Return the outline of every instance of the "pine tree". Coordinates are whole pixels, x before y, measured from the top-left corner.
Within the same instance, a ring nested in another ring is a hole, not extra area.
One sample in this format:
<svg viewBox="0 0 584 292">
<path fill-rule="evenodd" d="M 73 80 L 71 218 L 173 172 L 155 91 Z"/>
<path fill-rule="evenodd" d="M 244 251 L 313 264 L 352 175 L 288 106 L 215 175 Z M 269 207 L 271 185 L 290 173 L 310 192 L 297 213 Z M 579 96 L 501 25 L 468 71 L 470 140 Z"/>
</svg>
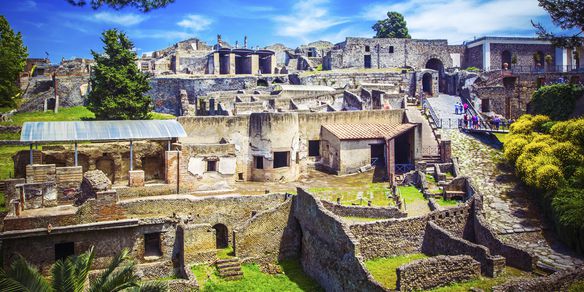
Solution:
<svg viewBox="0 0 584 292">
<path fill-rule="evenodd" d="M 21 92 L 17 82 L 20 73 L 24 70 L 28 53 L 27 48 L 23 45 L 21 33 L 19 32 L 15 34 L 4 16 L 0 16 L 0 107 L 16 107 L 16 100 L 19 96 Z"/>
<path fill-rule="evenodd" d="M 538 0 L 540 6 L 546 10 L 549 13 L 553 23 L 558 26 L 563 30 L 567 30 L 568 35 L 559 35 L 547 30 L 542 24 L 532 22 L 532 25 L 536 28 L 538 36 L 541 38 L 551 40 L 556 46 L 570 48 L 582 46 L 582 38 L 584 35 L 584 3 L 580 0 Z M 575 33 L 568 33 L 571 31 L 575 31 Z"/>
<path fill-rule="evenodd" d="M 376 38 L 411 38 L 408 31 L 407 24 L 404 18 L 400 13 L 396 12 L 387 12 L 387 19 L 381 20 L 371 27 L 376 33 Z"/>
<path fill-rule="evenodd" d="M 102 40 L 105 44 L 103 53 L 91 52 L 97 64 L 92 68 L 91 83 L 91 91 L 88 96 L 88 107 L 95 115 L 97 119 L 114 120 L 131 120 L 148 119 L 151 108 L 151 98 L 144 94 L 151 89 L 146 74 L 140 72 L 136 63 L 136 53 L 132 51 L 134 45 L 125 34 L 115 29 L 109 29 L 102 34 Z"/>
</svg>

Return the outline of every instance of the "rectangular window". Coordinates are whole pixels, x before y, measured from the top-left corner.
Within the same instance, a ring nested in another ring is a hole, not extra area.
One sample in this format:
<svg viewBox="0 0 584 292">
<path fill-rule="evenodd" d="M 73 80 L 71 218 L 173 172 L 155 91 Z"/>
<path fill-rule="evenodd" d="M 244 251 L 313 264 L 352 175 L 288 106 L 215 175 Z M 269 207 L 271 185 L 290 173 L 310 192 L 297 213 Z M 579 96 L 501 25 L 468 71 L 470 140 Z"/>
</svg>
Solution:
<svg viewBox="0 0 584 292">
<path fill-rule="evenodd" d="M 207 161 L 207 172 L 214 172 L 216 171 L 217 161 Z"/>
<path fill-rule="evenodd" d="M 264 158 L 263 156 L 254 156 L 254 160 L 255 168 L 258 169 L 262 169 L 264 168 L 263 164 Z"/>
<path fill-rule="evenodd" d="M 273 168 L 289 167 L 290 152 L 289 151 L 286 151 L 282 152 L 274 152 Z"/>
<path fill-rule="evenodd" d="M 74 246 L 74 242 L 65 242 L 63 243 L 55 244 L 55 260 L 63 260 L 70 256 L 74 255 L 75 253 Z"/>
<path fill-rule="evenodd" d="M 160 233 L 147 233 L 149 234 L 144 234 L 144 256 L 162 256 L 162 253 L 160 241 Z"/>
<path fill-rule="evenodd" d="M 365 52 L 370 52 L 370 46 L 365 46 Z"/>
<path fill-rule="evenodd" d="M 394 53 L 394 46 L 390 46 L 389 49 L 389 53 Z"/>
<path fill-rule="evenodd" d="M 311 157 L 320 156 L 320 140 L 309 140 L 309 146 L 308 144 L 309 152 L 308 150 L 310 158 Z"/>
</svg>

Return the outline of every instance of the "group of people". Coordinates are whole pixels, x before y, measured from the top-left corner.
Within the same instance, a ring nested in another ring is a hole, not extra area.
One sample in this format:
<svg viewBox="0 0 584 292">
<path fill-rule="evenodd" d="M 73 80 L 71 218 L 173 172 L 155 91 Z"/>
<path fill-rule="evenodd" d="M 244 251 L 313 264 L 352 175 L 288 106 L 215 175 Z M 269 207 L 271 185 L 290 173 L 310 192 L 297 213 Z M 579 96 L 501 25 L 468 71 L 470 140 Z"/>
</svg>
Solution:
<svg viewBox="0 0 584 292">
<path fill-rule="evenodd" d="M 463 127 L 468 128 L 478 129 L 479 127 L 479 119 L 477 115 L 470 115 L 464 114 L 463 119 L 464 124 Z"/>
<path fill-rule="evenodd" d="M 456 102 L 455 105 L 455 114 L 466 114 L 468 110 L 468 104 L 466 103 L 462 104 L 461 102 Z"/>
</svg>

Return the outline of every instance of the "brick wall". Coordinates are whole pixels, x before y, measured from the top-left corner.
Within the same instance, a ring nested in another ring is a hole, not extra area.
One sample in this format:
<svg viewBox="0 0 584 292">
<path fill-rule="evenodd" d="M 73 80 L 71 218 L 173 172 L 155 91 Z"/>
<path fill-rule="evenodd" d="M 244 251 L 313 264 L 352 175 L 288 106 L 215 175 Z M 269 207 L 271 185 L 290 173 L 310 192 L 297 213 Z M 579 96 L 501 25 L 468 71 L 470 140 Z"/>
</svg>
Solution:
<svg viewBox="0 0 584 292">
<path fill-rule="evenodd" d="M 447 285 L 451 283 L 471 280 L 480 276 L 480 263 L 476 261 L 469 256 L 438 256 L 414 261 L 408 264 L 401 266 L 397 269 L 397 287 L 399 291 L 425 290 Z"/>
<path fill-rule="evenodd" d="M 332 212 L 336 215 L 343 217 L 347 217 L 348 216 L 352 217 L 373 218 L 402 218 L 407 216 L 407 213 L 401 211 L 395 207 L 376 207 L 354 206 L 345 206 L 322 200 L 321 202 L 326 209 Z"/>
</svg>

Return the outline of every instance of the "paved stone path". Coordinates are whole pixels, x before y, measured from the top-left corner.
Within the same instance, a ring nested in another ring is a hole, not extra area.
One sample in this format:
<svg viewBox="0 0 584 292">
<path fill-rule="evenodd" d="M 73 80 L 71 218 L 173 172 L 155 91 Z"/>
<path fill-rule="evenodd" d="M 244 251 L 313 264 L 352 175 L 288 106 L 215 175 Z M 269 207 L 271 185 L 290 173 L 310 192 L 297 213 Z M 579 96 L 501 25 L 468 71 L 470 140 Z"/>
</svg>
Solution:
<svg viewBox="0 0 584 292">
<path fill-rule="evenodd" d="M 461 102 L 461 98 L 458 96 L 454 96 L 442 94 L 436 97 L 431 97 L 427 98 L 428 101 L 436 114 L 438 118 L 442 120 L 442 127 L 445 129 L 458 127 L 458 119 L 463 118 L 463 115 L 459 115 L 455 114 L 455 108 L 454 106 L 456 102 Z"/>
<path fill-rule="evenodd" d="M 540 211 L 534 198 L 530 197 L 518 182 L 511 169 L 503 163 L 502 151 L 493 146 L 498 142 L 484 136 L 471 136 L 456 130 L 442 130 L 442 135 L 451 139 L 453 156 L 459 158 L 459 162 L 461 174 L 470 177 L 473 183 L 484 197 L 484 208 L 486 219 L 499 235 L 502 240 L 516 245 L 527 250 L 532 251 L 540 257 L 540 262 L 558 269 L 563 269 L 584 263 L 581 259 L 572 252 L 559 241 Z"/>
</svg>

